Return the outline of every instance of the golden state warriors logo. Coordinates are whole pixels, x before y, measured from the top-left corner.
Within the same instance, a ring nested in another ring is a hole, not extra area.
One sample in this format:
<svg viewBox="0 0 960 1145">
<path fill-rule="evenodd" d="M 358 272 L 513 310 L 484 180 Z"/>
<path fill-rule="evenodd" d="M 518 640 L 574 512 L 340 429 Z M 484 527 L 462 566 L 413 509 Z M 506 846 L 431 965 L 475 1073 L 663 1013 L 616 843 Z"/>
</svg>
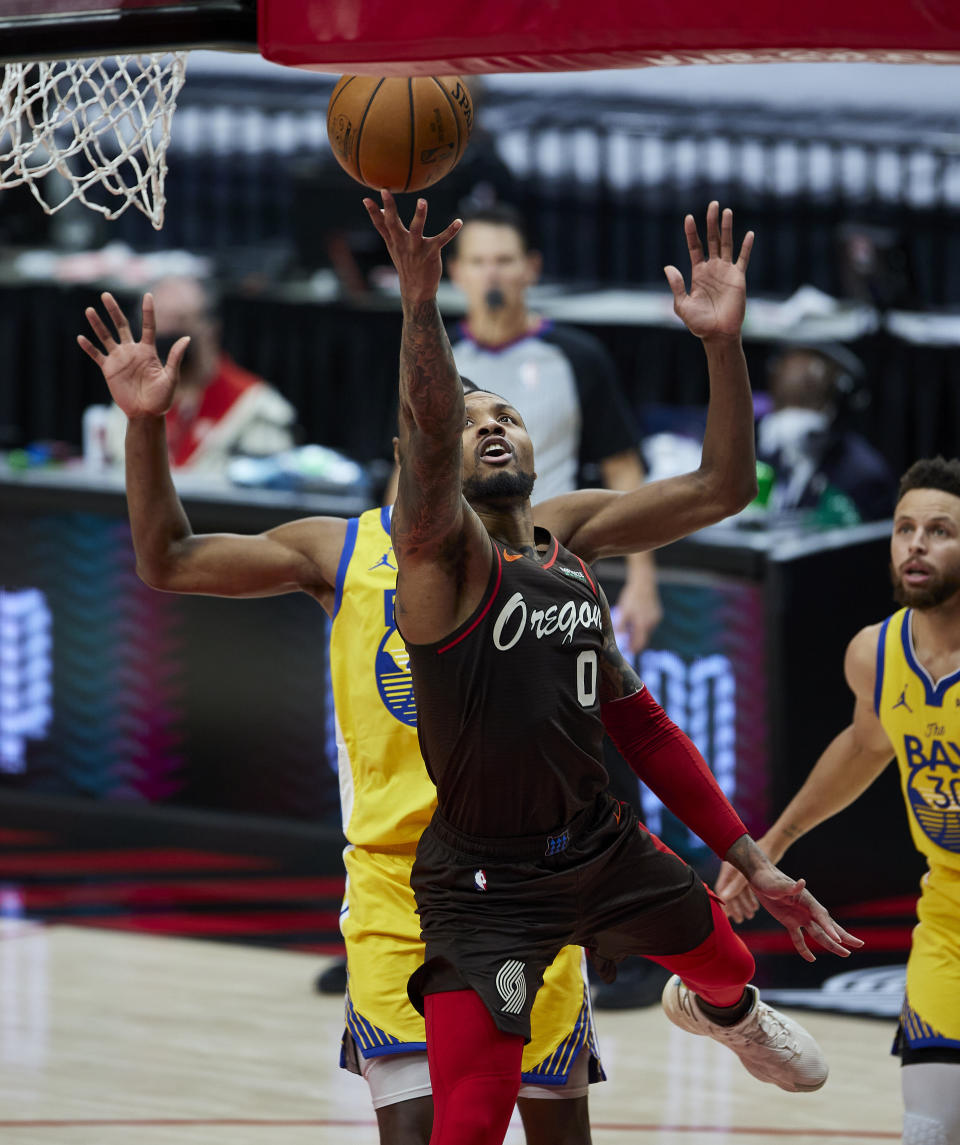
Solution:
<svg viewBox="0 0 960 1145">
<path fill-rule="evenodd" d="M 907 760 L 911 768 L 907 789 L 907 795 L 914 814 L 923 832 L 937 845 L 953 853 L 960 853 L 960 764 L 949 757 L 952 753 L 960 761 L 960 748 L 951 741 L 932 739 L 929 756 L 924 753 L 922 740 L 914 736 L 904 736 Z"/>
<path fill-rule="evenodd" d="M 413 691 L 412 676 L 409 669 L 409 655 L 393 622 L 393 600 L 396 590 L 386 590 L 385 595 L 385 619 L 388 629 L 378 647 L 375 659 L 375 672 L 379 694 L 386 708 L 398 721 L 414 727 L 418 724 Z"/>
</svg>

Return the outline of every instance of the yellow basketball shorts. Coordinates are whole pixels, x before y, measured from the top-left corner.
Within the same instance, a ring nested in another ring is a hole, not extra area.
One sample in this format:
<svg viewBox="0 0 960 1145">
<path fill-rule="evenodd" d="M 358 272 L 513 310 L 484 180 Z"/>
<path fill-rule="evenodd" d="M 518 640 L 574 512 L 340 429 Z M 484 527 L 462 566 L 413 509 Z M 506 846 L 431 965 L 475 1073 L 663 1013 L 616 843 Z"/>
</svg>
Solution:
<svg viewBox="0 0 960 1145">
<path fill-rule="evenodd" d="M 424 951 L 410 878 L 415 852 L 348 847 L 343 855 L 347 873 L 346 893 L 341 914 L 341 928 L 347 951 L 348 976 L 345 1041 L 349 1038 L 364 1057 L 426 1050 L 424 1019 L 409 1003 L 406 982 L 423 961 Z M 525 1046 L 522 1061 L 523 1081 L 528 1084 L 562 1086 L 574 1061 L 582 1050 L 591 1057 L 590 1081 L 603 1080 L 587 982 L 585 958 L 581 947 L 564 947 L 546 973 L 531 1014 L 532 1040 Z M 351 1053 L 341 1053 L 341 1065 L 350 1069 Z"/>
<path fill-rule="evenodd" d="M 901 1019 L 899 1039 L 910 1049 L 960 1049 L 960 871 L 934 864 L 921 879 L 921 895 L 918 905 L 918 923 L 913 932 L 911 948 L 907 966 L 907 990 Z"/>
</svg>

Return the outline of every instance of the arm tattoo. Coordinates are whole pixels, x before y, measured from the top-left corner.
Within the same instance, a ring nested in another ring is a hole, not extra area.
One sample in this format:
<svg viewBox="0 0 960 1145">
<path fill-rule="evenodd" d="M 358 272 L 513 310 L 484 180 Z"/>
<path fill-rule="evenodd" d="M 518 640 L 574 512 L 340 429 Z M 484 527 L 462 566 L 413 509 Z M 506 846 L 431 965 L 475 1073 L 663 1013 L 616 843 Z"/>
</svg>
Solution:
<svg viewBox="0 0 960 1145">
<path fill-rule="evenodd" d="M 401 407 L 424 436 L 444 438 L 454 430 L 458 436 L 462 429 L 464 410 L 462 388 L 450 345 L 435 300 L 431 300 L 414 305 L 404 315 L 400 362 L 400 397 Z"/>
<path fill-rule="evenodd" d="M 461 384 L 447 336 L 435 300 L 429 300 L 405 309 L 400 359 L 400 417 L 408 442 L 413 435 L 418 444 L 403 461 L 403 524 L 396 540 L 408 554 L 416 551 L 420 544 L 436 534 L 438 523 L 453 516 L 459 506 L 461 477 L 460 453 L 465 412 Z"/>
</svg>

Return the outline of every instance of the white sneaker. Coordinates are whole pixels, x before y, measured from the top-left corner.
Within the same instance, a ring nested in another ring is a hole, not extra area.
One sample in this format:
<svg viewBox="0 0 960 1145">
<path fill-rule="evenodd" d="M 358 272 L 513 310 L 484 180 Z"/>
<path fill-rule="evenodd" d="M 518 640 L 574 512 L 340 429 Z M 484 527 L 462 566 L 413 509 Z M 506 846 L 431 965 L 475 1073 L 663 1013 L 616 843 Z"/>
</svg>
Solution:
<svg viewBox="0 0 960 1145">
<path fill-rule="evenodd" d="M 753 995 L 753 1003 L 746 1016 L 732 1026 L 722 1026 L 706 1017 L 697 1004 L 695 993 L 674 974 L 665 986 L 661 1001 L 664 1012 L 674 1024 L 691 1033 L 709 1036 L 730 1048 L 754 1077 L 793 1092 L 811 1092 L 820 1089 L 827 1079 L 828 1066 L 816 1041 L 802 1026 L 761 1001 L 755 986 L 746 987 Z"/>
</svg>

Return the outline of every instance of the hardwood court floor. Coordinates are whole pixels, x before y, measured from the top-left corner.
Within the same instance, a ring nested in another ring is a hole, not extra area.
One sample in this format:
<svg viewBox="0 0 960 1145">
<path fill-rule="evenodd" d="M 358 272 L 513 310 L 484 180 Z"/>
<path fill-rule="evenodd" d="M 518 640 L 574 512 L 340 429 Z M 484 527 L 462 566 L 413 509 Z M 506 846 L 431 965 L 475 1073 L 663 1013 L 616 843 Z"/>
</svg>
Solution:
<svg viewBox="0 0 960 1145">
<path fill-rule="evenodd" d="M 61 926 L 45 927 L 12 920 L 0 926 L 0 1142 L 10 1145 L 375 1145 L 377 1137 L 364 1083 L 336 1066 L 342 1022 L 342 1003 L 311 992 L 319 961 L 310 954 Z M 898 1064 L 887 1054 L 892 1031 L 889 1023 L 812 1014 L 801 1017 L 831 1058 L 832 1078 L 818 1094 L 789 1095 L 752 1079 L 727 1050 L 671 1027 L 656 1006 L 642 1010 L 599 1014 L 601 1044 L 610 1081 L 590 1091 L 595 1145 L 764 1145 L 898 1141 L 900 1120 Z M 507 1142 L 520 1145 L 523 1133 L 514 1125 Z"/>
</svg>

